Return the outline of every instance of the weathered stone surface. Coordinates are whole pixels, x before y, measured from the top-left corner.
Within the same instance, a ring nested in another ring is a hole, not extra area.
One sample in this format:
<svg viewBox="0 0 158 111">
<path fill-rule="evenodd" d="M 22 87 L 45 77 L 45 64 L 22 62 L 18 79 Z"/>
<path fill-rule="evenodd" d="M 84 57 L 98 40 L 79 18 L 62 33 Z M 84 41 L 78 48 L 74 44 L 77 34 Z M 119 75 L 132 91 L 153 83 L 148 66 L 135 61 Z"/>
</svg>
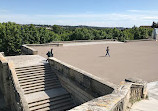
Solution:
<svg viewBox="0 0 158 111">
<path fill-rule="evenodd" d="M 147 84 L 148 94 L 149 92 L 148 97 L 148 99 L 142 100 L 137 102 L 132 106 L 130 111 L 158 111 L 158 106 L 157 108 L 158 102 L 158 81 L 154 81 L 156 82 L 151 82 Z"/>
</svg>

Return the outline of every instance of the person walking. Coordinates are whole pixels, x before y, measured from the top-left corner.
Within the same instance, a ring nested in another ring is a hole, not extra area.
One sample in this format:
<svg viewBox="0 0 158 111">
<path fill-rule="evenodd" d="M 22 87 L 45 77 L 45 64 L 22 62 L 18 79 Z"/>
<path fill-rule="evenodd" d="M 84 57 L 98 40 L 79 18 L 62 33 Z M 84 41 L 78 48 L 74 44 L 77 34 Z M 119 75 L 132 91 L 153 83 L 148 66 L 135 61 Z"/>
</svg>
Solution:
<svg viewBox="0 0 158 111">
<path fill-rule="evenodd" d="M 110 58 L 109 50 L 109 46 L 107 46 L 106 53 L 105 57 L 106 56 L 109 55 Z"/>
</svg>

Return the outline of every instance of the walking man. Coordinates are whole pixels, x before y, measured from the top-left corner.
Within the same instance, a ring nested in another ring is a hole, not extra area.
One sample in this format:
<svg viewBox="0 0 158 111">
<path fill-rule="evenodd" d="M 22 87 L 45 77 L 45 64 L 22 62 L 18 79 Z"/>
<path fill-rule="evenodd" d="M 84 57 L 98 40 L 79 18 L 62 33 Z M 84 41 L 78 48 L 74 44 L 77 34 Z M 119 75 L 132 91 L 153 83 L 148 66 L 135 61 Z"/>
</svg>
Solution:
<svg viewBox="0 0 158 111">
<path fill-rule="evenodd" d="M 110 58 L 109 50 L 109 46 L 107 46 L 106 53 L 105 57 L 106 56 L 109 55 Z"/>
</svg>

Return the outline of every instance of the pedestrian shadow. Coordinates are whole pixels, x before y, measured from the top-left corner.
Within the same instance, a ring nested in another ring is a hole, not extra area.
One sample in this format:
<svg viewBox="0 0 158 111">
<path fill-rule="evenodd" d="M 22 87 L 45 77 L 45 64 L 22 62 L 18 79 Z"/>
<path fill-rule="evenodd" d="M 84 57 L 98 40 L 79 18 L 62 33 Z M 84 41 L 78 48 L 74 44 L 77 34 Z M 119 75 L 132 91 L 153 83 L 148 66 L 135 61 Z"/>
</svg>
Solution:
<svg viewBox="0 0 158 111">
<path fill-rule="evenodd" d="M 107 57 L 105 56 L 98 56 L 101 57 Z"/>
</svg>

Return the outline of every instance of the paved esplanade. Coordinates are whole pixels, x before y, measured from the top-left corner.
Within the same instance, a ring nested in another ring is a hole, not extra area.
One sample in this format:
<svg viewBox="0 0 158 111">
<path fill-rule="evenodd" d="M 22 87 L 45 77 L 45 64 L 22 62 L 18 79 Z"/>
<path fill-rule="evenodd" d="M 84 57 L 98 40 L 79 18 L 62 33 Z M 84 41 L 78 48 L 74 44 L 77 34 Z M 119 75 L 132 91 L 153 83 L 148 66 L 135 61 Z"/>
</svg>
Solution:
<svg viewBox="0 0 158 111">
<path fill-rule="evenodd" d="M 135 103 L 132 107 L 130 111 L 158 111 L 158 81 L 154 82 L 148 83 L 147 87 L 149 95 L 149 98 L 146 100 L 142 100 L 138 102 Z"/>
<path fill-rule="evenodd" d="M 65 44 L 64 47 L 53 47 L 54 56 L 54 57 L 71 65 L 86 71 L 106 80 L 113 83 L 118 84 L 123 80 L 126 78 L 134 77 L 143 79 L 144 80 L 149 82 L 158 80 L 158 75 L 157 77 L 158 71 L 158 42 L 154 41 L 141 41 L 137 42 L 122 43 L 114 42 L 109 42 L 87 43 L 77 43 Z M 38 50 L 40 55 L 46 58 L 46 54 L 52 47 L 48 46 L 38 46 L 34 47 L 31 47 Z M 109 46 L 110 52 L 111 57 L 105 57 L 106 51 L 106 47 Z"/>
</svg>

